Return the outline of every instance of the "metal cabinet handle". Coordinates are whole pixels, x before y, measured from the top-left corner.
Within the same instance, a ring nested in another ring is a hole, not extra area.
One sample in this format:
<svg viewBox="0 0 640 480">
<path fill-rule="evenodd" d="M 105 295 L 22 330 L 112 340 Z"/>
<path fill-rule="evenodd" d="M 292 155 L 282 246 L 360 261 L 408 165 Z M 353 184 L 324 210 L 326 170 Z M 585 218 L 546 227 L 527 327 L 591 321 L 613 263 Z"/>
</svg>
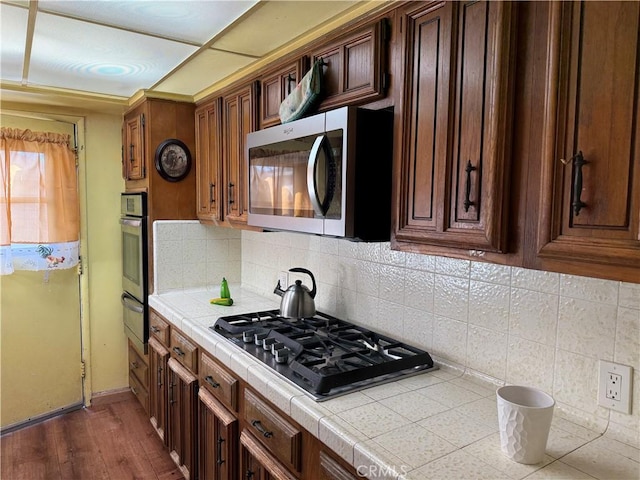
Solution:
<svg viewBox="0 0 640 480">
<path fill-rule="evenodd" d="M 266 438 L 270 438 L 273 436 L 273 432 L 266 430 L 262 425 L 260 421 L 256 419 L 251 421 L 251 425 L 255 428 Z"/>
<path fill-rule="evenodd" d="M 173 352 L 177 354 L 178 356 L 183 357 L 185 354 L 180 348 L 176 346 L 177 347 L 173 347 Z"/>
<path fill-rule="evenodd" d="M 572 158 L 573 162 L 573 171 L 574 175 L 573 180 L 573 200 L 572 204 L 575 216 L 579 216 L 580 210 L 588 205 L 586 203 L 582 202 L 581 197 L 583 182 L 582 166 L 589 162 L 585 161 L 581 150 Z"/>
<path fill-rule="evenodd" d="M 232 187 L 233 189 L 235 185 L 234 184 L 230 182 L 228 186 L 229 186 L 229 199 L 228 203 L 231 204 L 235 203 L 234 202 L 233 194 L 232 191 Z"/>
<path fill-rule="evenodd" d="M 138 393 L 135 387 L 131 386 L 131 389 L 135 396 L 136 395 L 137 397 Z"/>
<path fill-rule="evenodd" d="M 130 363 L 130 369 L 137 369 L 139 366 L 140 365 L 136 362 L 138 361 L 134 361 Z"/>
<path fill-rule="evenodd" d="M 249 469 L 247 469 L 245 476 L 246 479 L 249 480 L 253 478 L 254 474 L 254 472 Z"/>
<path fill-rule="evenodd" d="M 217 458 L 216 463 L 218 466 L 222 465 L 225 461 L 222 457 L 222 444 L 224 443 L 225 439 L 221 436 L 219 436 L 217 442 Z"/>
<path fill-rule="evenodd" d="M 152 325 L 151 327 L 150 325 L 150 330 L 154 333 L 159 333 L 160 331 L 160 329 L 156 326 Z"/>
<path fill-rule="evenodd" d="M 292 90 L 292 86 L 291 85 L 296 83 L 296 78 L 290 72 L 287 76 L 286 80 L 287 84 L 287 94 L 290 94 Z"/>
<path fill-rule="evenodd" d="M 135 161 L 134 156 L 134 145 L 132 142 L 130 145 L 130 159 L 129 159 L 132 164 Z"/>
<path fill-rule="evenodd" d="M 218 388 L 220 385 L 217 381 L 216 383 L 212 376 L 211 377 L 210 375 L 205 377 L 205 381 L 209 384 L 214 388 Z"/>
<path fill-rule="evenodd" d="M 212 183 L 210 185 L 210 203 L 215 203 L 215 194 L 214 196 L 215 185 L 216 184 Z"/>
<path fill-rule="evenodd" d="M 465 169 L 466 176 L 465 191 L 465 199 L 463 204 L 465 212 L 469 212 L 468 211 L 471 205 L 475 205 L 475 202 L 470 200 L 471 184 L 471 172 L 477 170 L 477 167 L 473 166 L 469 159 L 467 165 Z"/>
<path fill-rule="evenodd" d="M 173 397 L 173 387 L 176 385 L 172 382 L 170 383 L 169 384 L 169 405 L 171 405 L 177 402 Z"/>
<path fill-rule="evenodd" d="M 162 385 L 162 367 L 159 366 L 157 370 L 157 383 L 160 388 Z"/>
</svg>

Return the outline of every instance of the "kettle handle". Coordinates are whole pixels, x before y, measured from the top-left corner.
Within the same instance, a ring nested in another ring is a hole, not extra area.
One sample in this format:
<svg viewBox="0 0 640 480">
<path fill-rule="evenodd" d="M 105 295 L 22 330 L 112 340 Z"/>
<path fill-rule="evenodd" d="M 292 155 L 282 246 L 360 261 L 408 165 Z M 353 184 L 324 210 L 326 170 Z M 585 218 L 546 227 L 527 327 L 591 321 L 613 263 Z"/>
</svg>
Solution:
<svg viewBox="0 0 640 480">
<path fill-rule="evenodd" d="M 289 269 L 289 272 L 295 272 L 304 273 L 310 276 L 312 281 L 312 289 L 309 293 L 311 297 L 311 298 L 315 298 L 316 292 L 316 282 L 314 276 L 311 271 L 308 270 L 300 267 L 296 267 Z"/>
<path fill-rule="evenodd" d="M 285 292 L 281 287 L 280 280 L 278 280 L 278 282 L 273 292 L 275 294 L 282 297 Z"/>
</svg>

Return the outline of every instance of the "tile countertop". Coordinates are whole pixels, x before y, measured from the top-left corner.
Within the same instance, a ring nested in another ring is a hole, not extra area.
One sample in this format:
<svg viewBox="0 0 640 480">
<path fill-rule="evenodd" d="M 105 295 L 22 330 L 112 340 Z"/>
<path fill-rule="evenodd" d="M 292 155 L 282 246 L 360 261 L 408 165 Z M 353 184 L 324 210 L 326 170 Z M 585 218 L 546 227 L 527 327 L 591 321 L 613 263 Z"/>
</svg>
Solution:
<svg viewBox="0 0 640 480">
<path fill-rule="evenodd" d="M 640 479 L 640 453 L 638 449 L 581 426 L 555 414 L 552 425 L 544 461 L 536 465 L 523 465 L 512 461 L 502 454 L 500 449 L 495 394 L 495 385 L 439 363 L 440 369 L 360 391 L 319 403 L 310 398 L 300 389 L 287 381 L 221 336 L 209 329 L 220 316 L 279 308 L 279 297 L 265 298 L 237 285 L 229 285 L 235 303 L 232 307 L 213 306 L 208 301 L 219 294 L 219 287 L 176 291 L 149 296 L 149 305 L 273 403 L 356 468 L 364 478 L 396 478 L 410 480 L 443 479 L 593 479 Z"/>
</svg>

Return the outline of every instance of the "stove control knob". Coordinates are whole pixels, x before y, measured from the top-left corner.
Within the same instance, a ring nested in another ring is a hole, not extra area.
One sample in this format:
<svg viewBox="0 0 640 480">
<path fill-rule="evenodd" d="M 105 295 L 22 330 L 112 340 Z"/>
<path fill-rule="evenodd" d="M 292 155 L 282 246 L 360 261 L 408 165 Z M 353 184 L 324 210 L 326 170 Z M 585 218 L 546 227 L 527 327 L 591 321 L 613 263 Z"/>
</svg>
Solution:
<svg viewBox="0 0 640 480">
<path fill-rule="evenodd" d="M 262 346 L 263 342 L 263 341 L 267 336 L 269 334 L 265 333 L 254 333 L 254 343 L 259 346 Z"/>
<path fill-rule="evenodd" d="M 242 332 L 242 338 L 244 343 L 253 343 L 254 341 L 254 332 L 253 328 L 248 330 Z"/>
<path fill-rule="evenodd" d="M 275 355 L 275 359 L 276 363 L 283 364 L 288 362 L 289 353 L 289 349 L 285 347 L 280 349 L 276 350 Z"/>
<path fill-rule="evenodd" d="M 278 341 L 274 338 L 265 338 L 263 341 L 263 349 L 270 353 L 271 351 L 271 346 L 277 342 Z"/>
<path fill-rule="evenodd" d="M 285 344 L 280 342 L 276 342 L 271 345 L 271 352 L 274 356 L 276 354 L 276 350 L 286 348 Z"/>
</svg>

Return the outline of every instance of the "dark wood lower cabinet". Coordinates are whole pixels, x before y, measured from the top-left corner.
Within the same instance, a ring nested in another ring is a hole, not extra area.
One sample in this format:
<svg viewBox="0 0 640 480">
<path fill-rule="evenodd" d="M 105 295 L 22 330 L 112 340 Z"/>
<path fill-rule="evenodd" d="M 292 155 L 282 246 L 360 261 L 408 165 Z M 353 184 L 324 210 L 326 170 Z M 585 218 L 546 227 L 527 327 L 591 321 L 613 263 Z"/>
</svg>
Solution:
<svg viewBox="0 0 640 480">
<path fill-rule="evenodd" d="M 240 478 L 250 480 L 294 480 L 298 478 L 293 475 L 277 460 L 265 448 L 254 436 L 246 431 L 243 431 L 240 436 Z"/>
<path fill-rule="evenodd" d="M 238 452 L 237 446 L 238 430 L 238 420 L 217 400 L 206 389 L 201 387 L 198 394 L 199 402 L 199 419 L 198 426 L 199 432 L 198 453 L 198 479 L 203 480 L 232 480 L 237 478 Z"/>
<path fill-rule="evenodd" d="M 197 418 L 197 389 L 198 385 L 197 378 L 174 358 L 170 358 L 168 362 L 168 445 L 171 457 L 178 466 L 187 480 L 197 478 L 196 472 Z"/>
<path fill-rule="evenodd" d="M 334 459 L 330 455 L 323 451 L 320 451 L 320 480 L 355 480 L 359 478 L 355 476 Z M 363 475 L 358 477 L 363 479 Z"/>
<path fill-rule="evenodd" d="M 312 480 L 345 480 L 362 478 L 354 468 L 331 452 L 321 441 L 299 425 L 288 415 L 276 407 L 212 355 L 167 322 L 164 339 L 172 338 L 170 345 L 161 342 L 157 336 L 161 329 L 151 335 L 149 342 L 149 416 L 151 424 L 162 439 L 173 461 L 187 480 L 287 480 L 291 479 Z M 152 311 L 155 322 L 166 321 Z"/>
<path fill-rule="evenodd" d="M 149 413 L 150 421 L 165 445 L 168 445 L 167 424 L 167 364 L 169 356 L 169 351 L 155 338 L 151 337 L 149 341 L 149 369 L 150 373 L 149 388 Z"/>
</svg>

